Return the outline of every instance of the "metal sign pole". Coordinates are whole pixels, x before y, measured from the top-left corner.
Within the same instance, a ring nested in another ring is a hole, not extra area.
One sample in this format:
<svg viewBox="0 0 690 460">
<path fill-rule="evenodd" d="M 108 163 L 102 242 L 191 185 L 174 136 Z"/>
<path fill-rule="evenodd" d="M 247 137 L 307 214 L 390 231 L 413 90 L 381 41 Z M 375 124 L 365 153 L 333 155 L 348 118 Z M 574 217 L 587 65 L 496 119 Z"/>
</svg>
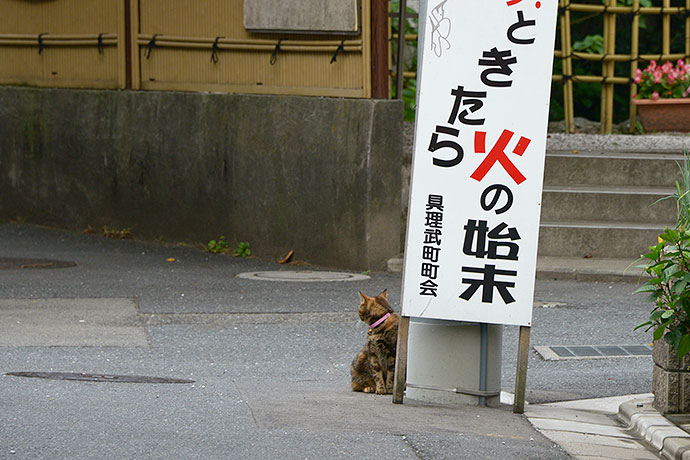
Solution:
<svg viewBox="0 0 690 460">
<path fill-rule="evenodd" d="M 486 392 L 487 388 L 487 377 L 488 355 L 488 323 L 480 323 L 480 379 L 479 388 L 480 392 Z M 479 406 L 486 406 L 486 396 L 479 396 Z"/>
</svg>

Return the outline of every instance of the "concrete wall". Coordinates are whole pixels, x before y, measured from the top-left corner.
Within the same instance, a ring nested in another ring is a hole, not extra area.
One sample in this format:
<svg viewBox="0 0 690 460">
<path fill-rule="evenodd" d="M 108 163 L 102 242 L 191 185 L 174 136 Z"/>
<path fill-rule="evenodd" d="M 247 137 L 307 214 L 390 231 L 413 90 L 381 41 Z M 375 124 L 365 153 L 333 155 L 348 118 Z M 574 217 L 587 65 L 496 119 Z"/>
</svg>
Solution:
<svg viewBox="0 0 690 460">
<path fill-rule="evenodd" d="M 355 269 L 384 269 L 387 258 L 400 254 L 400 217 L 402 104 L 394 101 L 196 93 L 66 90 L 0 87 L 0 218 L 13 219 L 20 217 L 29 222 L 79 229 L 106 225 L 131 229 L 135 237 L 205 242 L 224 234 L 231 241 L 249 241 L 254 253 L 262 257 L 279 257 L 294 248 L 297 258 L 325 266 Z"/>
</svg>

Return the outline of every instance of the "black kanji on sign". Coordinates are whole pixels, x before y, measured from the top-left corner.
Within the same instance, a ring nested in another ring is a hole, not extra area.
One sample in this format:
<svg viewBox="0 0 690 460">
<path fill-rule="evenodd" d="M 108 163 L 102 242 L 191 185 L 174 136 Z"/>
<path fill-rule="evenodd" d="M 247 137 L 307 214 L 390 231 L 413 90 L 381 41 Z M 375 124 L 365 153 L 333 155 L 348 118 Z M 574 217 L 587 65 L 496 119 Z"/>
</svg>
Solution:
<svg viewBox="0 0 690 460">
<path fill-rule="evenodd" d="M 439 211 L 443 211 L 443 197 L 440 195 L 435 195 L 431 194 L 428 196 L 428 200 L 426 206 L 426 210 L 428 211 L 433 209 L 437 209 Z"/>
<path fill-rule="evenodd" d="M 457 138 L 459 134 L 459 130 L 454 128 L 443 126 L 436 126 L 436 131 L 433 133 L 428 150 L 431 152 L 435 152 L 440 149 L 449 148 L 455 151 L 455 157 L 449 160 L 440 159 L 435 157 L 433 159 L 433 163 L 435 166 L 446 167 L 451 167 L 457 165 L 462 161 L 464 154 L 462 146 L 451 140 L 438 140 L 439 134 L 446 134 Z"/>
<path fill-rule="evenodd" d="M 507 36 L 510 41 L 515 44 L 520 45 L 529 45 L 535 43 L 535 38 L 529 38 L 523 39 L 515 37 L 515 32 L 519 29 L 526 27 L 536 26 L 536 20 L 525 20 L 523 11 L 517 11 L 518 21 L 510 26 L 507 32 Z"/>
<path fill-rule="evenodd" d="M 466 91 L 463 86 L 458 86 L 457 88 L 452 90 L 451 93 L 455 98 L 453 108 L 447 123 L 454 124 L 457 119 L 462 123 L 468 125 L 483 125 L 485 121 L 485 118 L 468 118 L 469 114 L 477 112 L 483 107 L 483 103 L 482 99 L 486 97 L 487 93 L 484 91 Z M 460 112 L 460 108 L 463 104 L 470 107 Z"/>
<path fill-rule="evenodd" d="M 504 303 L 509 304 L 515 301 L 514 297 L 509 293 L 508 288 L 515 288 L 515 283 L 511 281 L 499 281 L 495 279 L 497 275 L 502 276 L 509 276 L 513 277 L 517 276 L 517 271 L 496 269 L 496 266 L 486 264 L 484 268 L 462 267 L 462 271 L 466 273 L 475 273 L 484 275 L 481 279 L 463 278 L 461 283 L 470 285 L 459 297 L 465 300 L 469 301 L 479 288 L 482 287 L 482 303 L 493 303 L 494 288 L 498 291 Z"/>
<path fill-rule="evenodd" d="M 438 262 L 440 250 L 440 248 L 432 246 L 425 245 L 422 249 L 422 259 L 431 261 L 432 262 Z"/>
<path fill-rule="evenodd" d="M 425 226 L 431 228 L 442 228 L 443 213 L 438 212 L 426 211 L 426 219 Z"/>
<path fill-rule="evenodd" d="M 424 233 L 424 245 L 422 251 L 421 277 L 428 278 L 419 285 L 420 289 L 419 295 L 437 297 L 437 292 L 438 284 L 431 280 L 438 278 L 438 273 L 440 266 L 438 263 L 440 257 L 441 231 L 443 227 L 443 195 L 429 194 L 426 205 L 426 215 Z"/>
<path fill-rule="evenodd" d="M 484 59 L 479 59 L 478 64 L 481 66 L 490 67 L 482 71 L 480 78 L 485 85 L 492 87 L 508 87 L 512 86 L 512 80 L 495 80 L 489 77 L 494 74 L 510 76 L 513 72 L 509 65 L 517 64 L 517 58 L 512 56 L 511 50 L 500 51 L 495 47 L 488 51 L 484 51 L 483 54 Z"/>
<path fill-rule="evenodd" d="M 432 244 L 441 245 L 441 238 L 440 238 L 442 234 L 441 230 L 435 228 L 433 229 L 424 229 L 424 244 Z"/>
<path fill-rule="evenodd" d="M 430 263 L 422 263 L 421 272 L 421 276 L 432 279 L 436 279 L 438 275 L 438 271 L 439 265 Z"/>
<path fill-rule="evenodd" d="M 518 260 L 518 254 L 519 248 L 518 244 L 512 241 L 520 240 L 520 236 L 516 228 L 512 227 L 508 228 L 507 224 L 503 222 L 490 230 L 485 220 L 479 220 L 469 219 L 464 227 L 465 231 L 465 235 L 462 253 L 480 258 L 514 260 Z M 506 253 L 499 253 L 500 248 L 508 249 Z M 496 241 L 510 239 L 511 241 Z"/>
<path fill-rule="evenodd" d="M 429 279 L 424 282 L 420 284 L 420 295 L 431 296 L 437 297 L 437 292 L 438 284 Z"/>
</svg>

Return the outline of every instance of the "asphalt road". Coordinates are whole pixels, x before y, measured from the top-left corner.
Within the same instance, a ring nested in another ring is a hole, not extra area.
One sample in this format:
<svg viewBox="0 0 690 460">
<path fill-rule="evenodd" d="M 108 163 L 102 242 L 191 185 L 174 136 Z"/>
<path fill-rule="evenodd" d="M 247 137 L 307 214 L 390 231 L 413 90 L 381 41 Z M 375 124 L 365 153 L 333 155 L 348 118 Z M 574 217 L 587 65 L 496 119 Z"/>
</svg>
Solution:
<svg viewBox="0 0 690 460">
<path fill-rule="evenodd" d="M 0 229 L 0 256 L 49 259 L 77 262 L 75 267 L 52 269 L 0 269 L 0 333 L 0 406 L 0 458 L 79 458 L 306 458 L 310 459 L 367 458 L 568 459 L 568 455 L 534 430 L 524 417 L 512 414 L 508 406 L 497 408 L 438 406 L 408 402 L 401 406 L 391 404 L 390 396 L 354 394 L 349 391 L 349 362 L 364 342 L 366 329 L 357 319 L 358 290 L 374 295 L 386 287 L 395 309 L 399 307 L 400 274 L 371 272 L 369 281 L 290 283 L 239 279 L 237 273 L 287 268 L 269 261 L 208 254 L 198 249 L 127 240 L 123 241 L 23 225 L 1 224 Z M 531 345 L 647 344 L 649 335 L 631 330 L 644 319 L 650 309 L 632 284 L 537 281 Z M 533 403 L 650 392 L 652 358 L 548 361 L 530 352 L 527 400 Z M 25 378 L 4 375 L 16 371 L 70 372 L 137 375 L 192 379 L 194 384 L 95 383 Z M 505 327 L 503 342 L 503 388 L 512 392 L 517 343 L 517 328 Z M 315 270 L 320 268 L 298 265 L 288 269 Z"/>
</svg>

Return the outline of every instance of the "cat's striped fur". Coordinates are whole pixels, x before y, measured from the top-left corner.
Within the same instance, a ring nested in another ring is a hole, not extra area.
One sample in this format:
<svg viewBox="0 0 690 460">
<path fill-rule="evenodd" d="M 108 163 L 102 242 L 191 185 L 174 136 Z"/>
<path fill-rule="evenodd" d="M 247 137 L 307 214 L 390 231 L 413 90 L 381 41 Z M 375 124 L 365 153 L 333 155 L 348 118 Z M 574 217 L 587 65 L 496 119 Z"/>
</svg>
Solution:
<svg viewBox="0 0 690 460">
<path fill-rule="evenodd" d="M 387 314 L 392 314 L 374 329 L 370 328 L 367 337 L 367 341 L 364 347 L 355 357 L 351 365 L 352 391 L 374 392 L 378 394 L 391 394 L 393 389 L 395 362 L 399 316 L 394 313 L 387 300 L 387 289 L 374 298 L 360 292 L 361 302 L 358 309 L 358 313 L 361 320 L 370 326 Z"/>
</svg>

